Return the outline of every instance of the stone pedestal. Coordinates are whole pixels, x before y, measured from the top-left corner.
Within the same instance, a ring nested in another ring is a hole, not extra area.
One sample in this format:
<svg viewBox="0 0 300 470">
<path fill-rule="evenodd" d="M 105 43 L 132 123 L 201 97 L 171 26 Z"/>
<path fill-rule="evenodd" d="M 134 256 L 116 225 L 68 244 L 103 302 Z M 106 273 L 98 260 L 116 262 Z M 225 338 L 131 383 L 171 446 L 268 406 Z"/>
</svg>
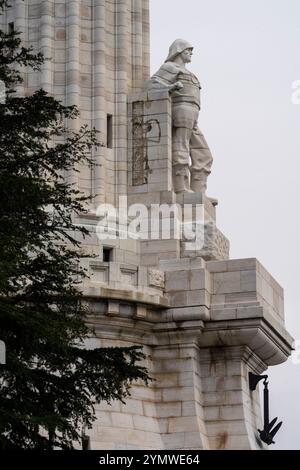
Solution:
<svg viewBox="0 0 300 470">
<path fill-rule="evenodd" d="M 199 229 L 200 242 L 193 247 L 191 243 L 194 239 L 187 239 L 184 234 L 177 241 L 172 237 L 173 231 L 168 238 L 161 232 L 154 240 L 150 233 L 151 223 L 151 213 L 149 217 L 149 232 L 142 243 L 141 251 L 142 255 L 141 262 L 146 265 L 155 266 L 161 259 L 173 259 L 202 256 L 206 260 L 229 259 L 229 242 L 216 225 L 216 201 L 210 199 L 201 193 L 189 193 L 177 194 L 173 193 L 172 174 L 172 112 L 171 99 L 167 91 L 153 91 L 129 95 L 128 102 L 128 159 L 129 165 L 128 176 L 129 180 L 128 193 L 128 204 L 145 204 L 150 214 L 151 206 L 169 207 L 174 212 L 165 211 L 165 215 L 158 213 L 157 217 L 172 219 L 172 226 L 174 231 L 174 221 L 183 228 L 188 226 L 195 231 Z M 175 204 L 178 210 L 174 213 Z M 196 214 L 197 207 L 200 211 Z"/>
</svg>

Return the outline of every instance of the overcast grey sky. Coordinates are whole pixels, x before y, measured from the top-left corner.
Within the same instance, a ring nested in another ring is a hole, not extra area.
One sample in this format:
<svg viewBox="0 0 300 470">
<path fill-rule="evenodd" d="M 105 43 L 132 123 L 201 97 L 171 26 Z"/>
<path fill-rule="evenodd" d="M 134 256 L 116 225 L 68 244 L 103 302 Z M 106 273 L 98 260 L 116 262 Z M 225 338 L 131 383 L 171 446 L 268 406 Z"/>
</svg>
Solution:
<svg viewBox="0 0 300 470">
<path fill-rule="evenodd" d="M 208 187 L 208 195 L 220 199 L 217 216 L 218 226 L 231 241 L 231 258 L 257 257 L 285 289 L 286 324 L 293 337 L 300 340 L 300 290 L 299 279 L 300 265 L 299 244 L 300 224 L 299 220 L 300 166 L 300 105 L 292 104 L 292 83 L 300 78 L 300 0 L 150 0 L 151 22 L 151 60 L 152 72 L 156 71 L 167 56 L 169 45 L 177 38 L 185 38 L 195 46 L 193 60 L 189 67 L 200 78 L 202 86 L 202 108 L 199 123 L 213 152 L 214 164 Z M 269 369 L 271 397 L 271 417 L 279 416 L 285 422 L 272 449 L 300 449 L 300 359 L 298 366 L 290 360 L 285 364 Z"/>
</svg>

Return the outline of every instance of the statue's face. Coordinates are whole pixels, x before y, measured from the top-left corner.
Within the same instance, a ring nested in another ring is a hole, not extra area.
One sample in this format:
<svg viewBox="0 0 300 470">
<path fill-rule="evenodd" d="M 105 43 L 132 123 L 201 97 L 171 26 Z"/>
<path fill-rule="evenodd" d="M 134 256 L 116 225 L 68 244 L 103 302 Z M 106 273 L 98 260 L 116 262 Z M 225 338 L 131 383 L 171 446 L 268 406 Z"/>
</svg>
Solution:
<svg viewBox="0 0 300 470">
<path fill-rule="evenodd" d="M 187 48 L 189 49 L 185 49 L 181 54 L 182 59 L 184 63 L 188 63 L 191 62 L 192 55 L 193 53 L 193 49 L 191 48 Z"/>
</svg>

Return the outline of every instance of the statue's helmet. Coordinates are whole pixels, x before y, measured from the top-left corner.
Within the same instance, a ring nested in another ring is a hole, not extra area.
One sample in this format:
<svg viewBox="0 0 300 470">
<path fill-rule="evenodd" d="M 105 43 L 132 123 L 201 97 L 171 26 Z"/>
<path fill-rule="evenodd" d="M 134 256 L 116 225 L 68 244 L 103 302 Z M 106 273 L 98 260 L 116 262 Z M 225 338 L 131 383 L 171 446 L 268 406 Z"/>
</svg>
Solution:
<svg viewBox="0 0 300 470">
<path fill-rule="evenodd" d="M 177 55 L 181 54 L 184 50 L 189 49 L 193 49 L 193 47 L 190 43 L 185 40 L 181 39 L 176 39 L 171 45 L 169 49 L 169 53 L 167 58 L 165 62 L 171 61 L 174 60 Z"/>
</svg>

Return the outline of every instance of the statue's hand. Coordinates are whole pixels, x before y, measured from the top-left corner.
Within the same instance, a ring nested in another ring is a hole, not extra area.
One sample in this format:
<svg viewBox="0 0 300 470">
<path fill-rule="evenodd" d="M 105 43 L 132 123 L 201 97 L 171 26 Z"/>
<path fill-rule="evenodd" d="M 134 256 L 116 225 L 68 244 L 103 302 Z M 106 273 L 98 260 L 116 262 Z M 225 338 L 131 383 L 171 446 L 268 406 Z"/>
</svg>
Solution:
<svg viewBox="0 0 300 470">
<path fill-rule="evenodd" d="M 179 81 L 175 82 L 170 88 L 169 91 L 172 92 L 177 90 L 181 90 L 183 88 L 183 84 Z"/>
</svg>

